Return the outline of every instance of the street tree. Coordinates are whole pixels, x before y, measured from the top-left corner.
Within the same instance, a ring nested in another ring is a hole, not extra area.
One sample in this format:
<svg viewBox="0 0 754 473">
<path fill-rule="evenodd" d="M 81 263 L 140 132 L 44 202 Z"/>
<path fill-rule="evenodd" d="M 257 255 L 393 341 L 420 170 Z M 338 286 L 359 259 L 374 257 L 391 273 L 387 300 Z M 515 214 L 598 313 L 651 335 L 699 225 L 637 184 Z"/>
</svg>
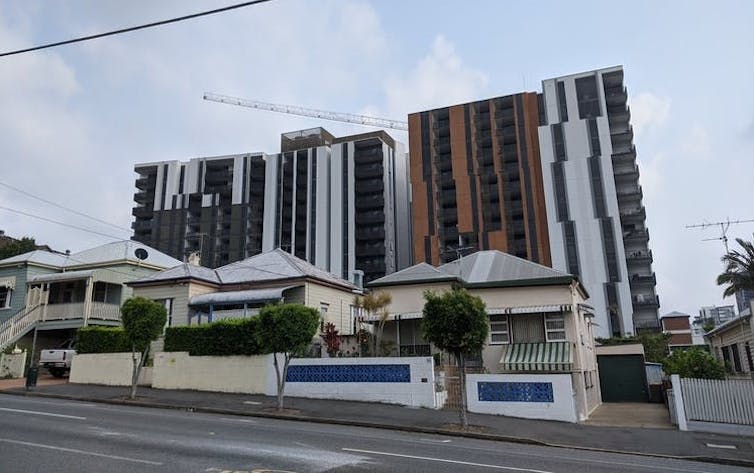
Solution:
<svg viewBox="0 0 754 473">
<path fill-rule="evenodd" d="M 127 341 L 132 351 L 132 362 L 133 366 L 130 395 L 131 400 L 136 397 L 138 381 L 141 370 L 149 354 L 150 344 L 162 334 L 167 321 L 167 311 L 163 305 L 149 299 L 141 297 L 134 297 L 125 301 L 121 308 L 121 318 Z M 137 357 L 138 352 L 141 356 Z"/>
<path fill-rule="evenodd" d="M 277 304 L 265 306 L 260 312 L 257 331 L 259 340 L 259 344 L 263 352 L 272 354 L 277 378 L 277 410 L 283 410 L 285 384 L 289 365 L 291 359 L 304 353 L 310 345 L 317 331 L 320 321 L 320 313 L 315 309 L 299 304 Z M 282 367 L 278 357 L 282 356 Z"/>
<path fill-rule="evenodd" d="M 697 347 L 693 347 L 688 349 L 676 349 L 670 356 L 666 358 L 663 364 L 663 368 L 666 374 L 677 374 L 683 378 L 712 379 L 725 379 L 725 366 L 720 362 L 705 349 Z"/>
<path fill-rule="evenodd" d="M 739 290 L 754 290 L 754 244 L 736 237 L 736 241 L 741 248 L 740 250 L 732 250 L 723 256 L 722 260 L 725 265 L 725 270 L 717 278 L 717 285 L 724 286 L 723 297 L 734 296 Z"/>
<path fill-rule="evenodd" d="M 467 401 L 465 367 L 465 360 L 468 355 L 480 352 L 486 343 L 489 329 L 489 322 L 484 302 L 461 287 L 439 294 L 428 291 L 424 293 L 425 302 L 421 324 L 422 333 L 425 339 L 440 349 L 446 351 L 455 357 L 458 366 L 461 395 L 461 402 L 459 408 L 459 415 L 462 428 L 466 429 L 468 425 L 467 410 Z"/>
<path fill-rule="evenodd" d="M 392 302 L 392 298 L 390 294 L 384 291 L 375 291 L 355 298 L 355 307 L 363 310 L 372 318 L 376 318 L 377 322 L 372 351 L 372 356 L 379 356 L 382 348 L 382 336 L 384 331 L 384 327 L 389 317 L 389 312 L 387 308 Z"/>
<path fill-rule="evenodd" d="M 0 260 L 8 258 L 33 251 L 36 249 L 36 243 L 34 238 L 28 237 L 23 237 L 20 239 L 11 241 L 0 248 Z"/>
</svg>

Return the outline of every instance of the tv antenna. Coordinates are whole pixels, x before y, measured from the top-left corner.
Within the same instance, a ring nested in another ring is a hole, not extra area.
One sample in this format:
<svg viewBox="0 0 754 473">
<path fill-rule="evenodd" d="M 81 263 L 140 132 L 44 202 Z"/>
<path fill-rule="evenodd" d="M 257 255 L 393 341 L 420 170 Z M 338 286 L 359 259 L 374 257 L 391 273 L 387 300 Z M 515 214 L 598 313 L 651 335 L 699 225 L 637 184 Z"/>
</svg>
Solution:
<svg viewBox="0 0 754 473">
<path fill-rule="evenodd" d="M 706 222 L 698 224 L 686 225 L 686 229 L 698 228 L 705 229 L 710 227 L 719 226 L 720 228 L 720 236 L 715 238 L 706 238 L 701 241 L 708 241 L 721 240 L 725 247 L 725 253 L 728 254 L 729 250 L 727 233 L 730 225 L 735 224 L 754 223 L 754 219 L 744 220 L 733 220 L 727 219 L 724 221 L 710 223 Z"/>
</svg>

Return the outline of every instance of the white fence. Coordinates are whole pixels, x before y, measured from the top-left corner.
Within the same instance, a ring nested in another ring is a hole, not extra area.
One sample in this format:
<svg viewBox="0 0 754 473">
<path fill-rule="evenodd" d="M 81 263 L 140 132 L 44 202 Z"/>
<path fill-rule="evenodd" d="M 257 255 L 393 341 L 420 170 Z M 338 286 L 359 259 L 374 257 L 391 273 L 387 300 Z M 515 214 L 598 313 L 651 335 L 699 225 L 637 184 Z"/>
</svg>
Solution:
<svg viewBox="0 0 754 473">
<path fill-rule="evenodd" d="M 748 425 L 754 426 L 754 380 L 717 380 L 682 378 L 681 385 L 687 420 Z"/>
</svg>

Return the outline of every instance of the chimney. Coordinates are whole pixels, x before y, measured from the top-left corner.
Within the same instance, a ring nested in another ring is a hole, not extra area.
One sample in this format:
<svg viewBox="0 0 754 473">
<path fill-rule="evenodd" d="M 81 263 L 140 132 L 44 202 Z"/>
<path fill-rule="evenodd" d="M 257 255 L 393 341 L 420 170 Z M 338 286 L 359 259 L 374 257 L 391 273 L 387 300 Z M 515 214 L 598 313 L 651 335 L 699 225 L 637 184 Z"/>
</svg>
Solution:
<svg viewBox="0 0 754 473">
<path fill-rule="evenodd" d="M 188 259 L 188 264 L 195 266 L 201 266 L 201 256 L 199 252 L 194 252 L 189 254 Z"/>
</svg>

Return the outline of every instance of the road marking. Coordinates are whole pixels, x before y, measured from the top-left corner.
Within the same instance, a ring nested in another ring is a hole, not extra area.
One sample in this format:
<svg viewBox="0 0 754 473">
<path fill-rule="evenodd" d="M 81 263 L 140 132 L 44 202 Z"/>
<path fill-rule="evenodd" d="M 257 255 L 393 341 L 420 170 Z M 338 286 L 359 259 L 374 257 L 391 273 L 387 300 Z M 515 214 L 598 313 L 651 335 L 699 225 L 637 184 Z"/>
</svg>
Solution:
<svg viewBox="0 0 754 473">
<path fill-rule="evenodd" d="M 733 445 L 714 444 L 708 443 L 705 445 L 710 448 L 727 449 L 737 449 L 737 447 Z"/>
<path fill-rule="evenodd" d="M 549 471 L 524 468 L 510 467 L 498 465 L 485 464 L 452 460 L 401 454 L 386 452 L 381 452 L 357 449 L 343 448 L 341 450 L 352 452 L 376 455 L 388 456 L 405 458 L 439 462 L 473 466 L 504 470 L 513 471 L 519 471 L 537 473 L 553 473 Z"/>
<path fill-rule="evenodd" d="M 44 448 L 53 450 L 92 456 L 118 460 L 160 466 L 164 464 L 160 462 L 118 456 L 105 454 L 80 450 L 55 446 L 22 441 L 10 439 L 0 438 L 0 442 L 22 445 L 40 448 Z"/>
<path fill-rule="evenodd" d="M 251 401 L 243 401 L 243 404 L 252 405 L 261 405 L 262 403 L 263 402 Z"/>
<path fill-rule="evenodd" d="M 257 424 L 258 422 L 259 421 L 249 419 L 245 419 L 241 418 L 237 419 L 235 418 L 231 418 L 221 417 L 220 420 L 221 420 L 246 423 L 253 424 Z"/>
<path fill-rule="evenodd" d="M 438 439 L 420 438 L 419 440 L 424 442 L 439 443 L 449 443 L 452 441 L 448 439 L 442 440 Z"/>
<path fill-rule="evenodd" d="M 4 411 L 21 413 L 38 415 L 55 417 L 71 419 L 80 420 L 86 420 L 86 417 L 75 416 L 60 414 L 51 413 L 38 411 L 34 411 L 18 409 L 6 408 L 0 408 L 0 411 Z"/>
</svg>

